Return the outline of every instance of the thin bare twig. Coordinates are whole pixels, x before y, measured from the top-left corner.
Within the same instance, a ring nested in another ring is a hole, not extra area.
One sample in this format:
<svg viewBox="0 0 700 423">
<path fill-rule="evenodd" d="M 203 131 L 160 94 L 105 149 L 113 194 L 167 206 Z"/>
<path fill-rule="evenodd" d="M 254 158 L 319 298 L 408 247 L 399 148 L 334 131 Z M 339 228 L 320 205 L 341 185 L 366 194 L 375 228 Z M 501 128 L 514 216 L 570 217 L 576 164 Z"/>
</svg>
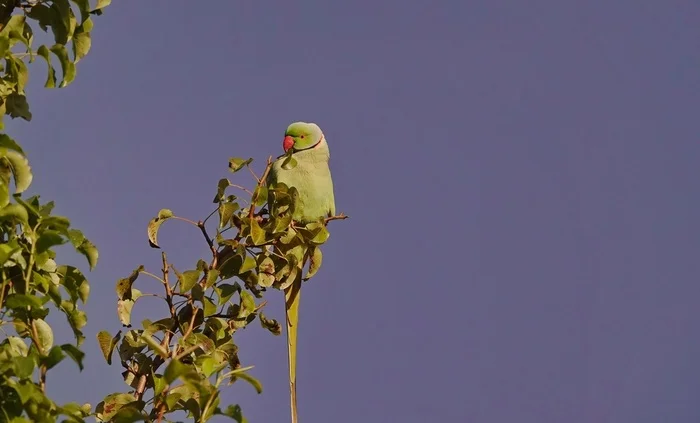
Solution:
<svg viewBox="0 0 700 423">
<path fill-rule="evenodd" d="M 213 241 L 207 233 L 205 225 L 203 221 L 200 221 L 195 224 L 200 228 L 200 229 L 212 253 L 213 257 L 213 262 L 212 266 L 216 265 L 217 254 L 218 255 L 215 247 Z"/>
<path fill-rule="evenodd" d="M 244 191 L 252 196 L 253 194 L 253 192 L 242 186 L 235 184 L 230 184 L 231 188 L 232 187 L 238 188 Z M 257 180 L 257 177 L 256 178 Z"/>
<path fill-rule="evenodd" d="M 217 207 L 211 212 L 210 213 L 203 221 L 203 223 L 207 224 L 206 223 L 210 217 L 211 218 L 219 209 L 219 207 Z"/>
<path fill-rule="evenodd" d="M 257 176 L 250 167 L 249 165 L 246 165 L 246 167 L 254 178 L 255 178 L 258 183 L 259 184 L 261 180 L 262 179 L 257 177 Z"/>
<path fill-rule="evenodd" d="M 177 216 L 171 216 L 172 219 L 180 220 L 191 224 L 195 226 L 199 226 L 198 222 L 195 222 L 189 219 L 183 217 Z"/>
<path fill-rule="evenodd" d="M 350 217 L 341 213 L 338 215 L 329 217 L 324 219 L 324 223 L 327 224 L 328 224 L 328 222 L 335 220 L 344 220 Z"/>
<path fill-rule="evenodd" d="M 192 315 L 190 320 L 189 325 L 186 331 L 183 335 L 183 339 L 185 339 L 192 333 L 194 326 L 194 322 L 197 314 L 198 308 L 193 306 L 192 307 Z"/>
<path fill-rule="evenodd" d="M 154 274 L 144 270 L 141 270 L 140 273 L 151 277 L 159 281 L 164 284 L 166 282 L 161 278 L 159 277 Z"/>
</svg>

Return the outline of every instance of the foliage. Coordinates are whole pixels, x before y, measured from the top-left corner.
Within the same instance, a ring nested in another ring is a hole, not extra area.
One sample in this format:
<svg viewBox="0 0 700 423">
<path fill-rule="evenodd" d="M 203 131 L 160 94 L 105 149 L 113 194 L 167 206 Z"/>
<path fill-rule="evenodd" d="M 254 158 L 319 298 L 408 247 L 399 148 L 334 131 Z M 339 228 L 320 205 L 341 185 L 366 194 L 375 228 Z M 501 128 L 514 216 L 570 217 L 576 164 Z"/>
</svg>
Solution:
<svg viewBox="0 0 700 423">
<path fill-rule="evenodd" d="M 266 301 L 256 302 L 268 288 L 284 289 L 298 278 L 310 279 L 321 266 L 321 246 L 328 238 L 327 221 L 345 218 L 341 216 L 299 227 L 292 221 L 294 189 L 281 184 L 267 187 L 265 180 L 273 162 L 269 159 L 262 177 L 257 177 L 250 167 L 252 159 L 231 158 L 228 169 L 234 173 L 246 167 L 253 175 L 257 183 L 251 191 L 226 179 L 219 180 L 214 201 L 218 206 L 206 219 L 197 222 L 174 215 L 170 209 L 163 209 L 148 223 L 148 238 L 152 248 L 158 248 L 158 232 L 165 221 L 176 220 L 189 224 L 198 229 L 211 254 L 207 260 L 199 259 L 194 267 L 180 272 L 169 261 L 163 251 L 160 275 L 149 272 L 142 265 L 116 283 L 117 309 L 120 322 L 128 329 L 125 334 L 100 331 L 98 341 L 107 362 L 111 364 L 115 350 L 124 369 L 124 380 L 134 391 L 110 394 L 97 407 L 97 420 L 108 421 L 162 420 L 165 415 L 179 411 L 184 412 L 196 422 L 205 422 L 215 415 L 226 415 L 239 422 L 245 421 L 237 404 L 222 408 L 220 388 L 224 382 L 231 384 L 241 379 L 249 383 L 260 393 L 263 387 L 249 372 L 252 366 L 242 367 L 233 338 L 237 331 L 245 328 L 257 318 L 262 327 L 277 335 L 281 334 L 281 324 L 262 313 Z M 154 295 L 164 301 L 169 314 L 157 320 L 144 320 L 138 330 L 131 327 L 131 313 L 136 303 L 146 295 Z M 135 287 L 141 274 L 159 281 L 163 288 L 162 294 L 145 294 Z M 218 216 L 214 237 L 210 236 L 206 223 L 214 214 Z M 226 193 L 231 186 L 247 193 L 249 199 Z M 275 203 L 274 212 L 270 212 L 270 203 Z"/>
<path fill-rule="evenodd" d="M 244 380 L 260 393 L 263 387 L 240 362 L 233 335 L 257 319 L 262 327 L 279 336 L 282 325 L 262 313 L 266 301 L 259 301 L 268 288 L 284 289 L 297 279 L 309 280 L 319 270 L 322 259 L 321 247 L 328 238 L 327 222 L 346 216 L 333 217 L 301 227 L 291 220 L 295 190 L 282 184 L 267 187 L 265 180 L 272 163 L 269 158 L 263 175 L 259 179 L 250 169 L 251 159 L 230 159 L 229 171 L 250 170 L 257 182 L 252 191 L 220 179 L 214 201 L 218 207 L 203 221 L 194 222 L 164 209 L 148 224 L 148 238 L 152 247 L 159 248 L 157 234 L 164 221 L 177 219 L 197 227 L 211 252 L 210 260 L 198 260 L 193 268 L 179 272 L 162 252 L 160 276 L 140 266 L 116 284 L 117 312 L 124 329 L 113 335 L 104 330 L 97 334 L 98 343 L 109 365 L 116 349 L 129 391 L 110 394 L 92 411 L 91 404 L 57 404 L 45 394 L 49 370 L 68 357 L 83 371 L 82 330 L 88 319 L 79 306 L 87 301 L 91 287 L 79 268 L 56 263 L 56 247 L 69 243 L 86 258 L 91 271 L 98 261 L 98 249 L 65 217 L 52 214 L 54 202 L 42 202 L 39 196 L 22 197 L 32 183 L 32 171 L 22 147 L 7 134 L 0 133 L 0 344 L 0 422 L 81 422 L 92 414 L 100 421 L 134 422 L 160 420 L 171 413 L 184 412 L 196 422 L 205 422 L 215 415 L 225 415 L 239 422 L 245 421 L 239 405 L 221 406 L 220 386 Z M 29 76 L 28 65 L 40 56 L 48 66 L 45 88 L 66 88 L 76 78 L 76 64 L 90 51 L 93 17 L 101 15 L 112 0 L 0 0 L 0 93 L 0 131 L 4 114 L 30 122 L 32 117 L 25 91 Z M 131 327 L 131 312 L 140 298 L 151 295 L 163 299 L 169 314 L 153 321 L 144 320 L 138 329 Z M 52 309 L 64 315 L 75 336 L 75 343 L 59 343 L 46 319 Z M 162 282 L 163 294 L 143 293 L 135 287 L 141 274 Z M 34 47 L 34 31 L 37 25 L 51 44 Z M 213 238 L 205 225 L 215 214 L 219 217 Z M 226 193 L 229 188 L 238 188 L 250 195 L 247 199 Z M 285 160 L 285 168 L 297 165 L 291 156 Z"/>
<path fill-rule="evenodd" d="M 55 404 L 45 393 L 48 371 L 67 357 L 74 360 L 81 371 L 84 353 L 79 349 L 84 339 L 82 330 L 88 320 L 78 304 L 87 302 L 90 289 L 87 279 L 77 267 L 57 264 L 55 247 L 68 243 L 86 257 L 91 270 L 97 264 L 98 250 L 79 230 L 72 228 L 67 217 L 52 215 L 53 201 L 41 202 L 39 196 L 21 197 L 32 182 L 32 172 L 25 154 L 19 144 L 6 134 L 0 134 L 0 288 L 0 407 L 0 422 L 54 422 L 62 415 L 68 421 L 79 422 L 91 412 L 90 404 Z M 75 79 L 76 65 L 90 50 L 94 14 L 99 16 L 111 0 L 98 0 L 92 7 L 89 0 L 43 0 L 30 1 L 0 0 L 0 72 L 0 129 L 5 128 L 1 118 L 5 115 L 30 121 L 32 117 L 25 93 L 29 75 L 27 64 L 41 56 L 48 65 L 45 88 L 65 87 Z M 52 327 L 45 321 L 51 310 L 63 313 L 76 338 L 75 344 L 55 342 Z M 53 44 L 34 47 L 34 30 L 36 26 L 51 36 Z M 61 77 L 58 83 L 54 62 L 61 69 Z"/>
</svg>

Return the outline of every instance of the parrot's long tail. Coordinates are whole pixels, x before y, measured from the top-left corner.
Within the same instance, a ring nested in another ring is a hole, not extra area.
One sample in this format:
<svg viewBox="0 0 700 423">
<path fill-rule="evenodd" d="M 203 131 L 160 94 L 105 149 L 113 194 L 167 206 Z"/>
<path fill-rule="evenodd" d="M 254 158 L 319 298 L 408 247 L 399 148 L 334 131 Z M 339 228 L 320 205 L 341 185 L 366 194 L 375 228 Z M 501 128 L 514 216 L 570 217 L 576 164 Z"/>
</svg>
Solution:
<svg viewBox="0 0 700 423">
<path fill-rule="evenodd" d="M 296 358 L 297 336 L 297 330 L 299 318 L 298 312 L 299 308 L 301 282 L 300 278 L 284 290 L 285 296 L 285 303 L 287 330 L 288 356 L 290 392 L 291 423 L 298 423 L 297 405 L 296 396 Z"/>
</svg>

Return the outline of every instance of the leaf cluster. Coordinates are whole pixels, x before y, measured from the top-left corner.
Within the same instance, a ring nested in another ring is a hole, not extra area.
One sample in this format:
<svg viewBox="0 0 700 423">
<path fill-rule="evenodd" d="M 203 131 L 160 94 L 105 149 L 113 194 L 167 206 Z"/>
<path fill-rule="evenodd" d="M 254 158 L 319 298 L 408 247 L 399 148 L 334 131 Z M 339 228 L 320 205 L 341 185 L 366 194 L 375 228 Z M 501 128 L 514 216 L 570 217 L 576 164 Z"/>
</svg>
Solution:
<svg viewBox="0 0 700 423">
<path fill-rule="evenodd" d="M 98 259 L 98 249 L 79 230 L 72 228 L 68 218 L 52 214 L 54 202 L 41 202 L 40 196 L 22 197 L 32 182 L 33 176 L 27 157 L 18 143 L 6 134 L 0 132 L 0 422 L 54 422 L 62 416 L 64 421 L 80 422 L 92 412 L 90 404 L 56 404 L 46 393 L 48 371 L 68 357 L 82 370 L 84 353 L 79 349 L 84 338 L 82 330 L 88 319 L 79 306 L 88 300 L 90 288 L 85 275 L 76 267 L 57 263 L 55 247 L 69 243 L 87 259 L 90 269 L 94 268 Z M 0 129 L 4 129 L 3 116 L 30 121 L 32 117 L 26 95 L 26 89 L 29 78 L 28 64 L 41 56 L 48 66 L 45 88 L 66 87 L 75 79 L 76 65 L 91 49 L 92 16 L 100 15 L 111 0 L 38 0 L 0 0 Z M 64 315 L 76 338 L 75 344 L 56 342 L 52 328 L 45 320 L 52 310 Z M 48 45 L 33 46 L 36 29 L 42 30 L 52 42 Z M 61 71 L 60 82 L 56 75 L 58 67 Z"/>
<path fill-rule="evenodd" d="M 263 387 L 249 372 L 252 366 L 242 367 L 233 335 L 258 319 L 262 327 L 277 335 L 281 333 L 281 323 L 262 314 L 266 301 L 259 301 L 268 288 L 283 289 L 300 278 L 308 280 L 319 270 L 322 260 L 321 246 L 329 237 L 325 219 L 299 227 L 292 219 L 296 189 L 280 183 L 268 185 L 265 181 L 273 162 L 269 158 L 263 176 L 259 177 L 251 170 L 252 159 L 231 158 L 228 164 L 232 174 L 248 168 L 256 182 L 252 190 L 236 184 L 226 178 L 219 180 L 213 202 L 217 205 L 205 220 L 196 221 L 175 215 L 170 209 L 163 209 L 148 223 L 147 232 L 150 247 L 159 248 L 158 234 L 165 221 L 181 221 L 196 228 L 209 248 L 210 257 L 198 260 L 192 268 L 180 271 L 161 253 L 162 268 L 157 276 L 140 266 L 116 283 L 117 313 L 123 328 L 114 335 L 102 330 L 98 335 L 98 342 L 106 360 L 111 365 L 115 352 L 124 371 L 122 375 L 130 391 L 109 394 L 96 408 L 99 421 L 160 421 L 175 412 L 184 412 L 196 422 L 205 422 L 215 415 L 226 415 L 239 422 L 245 421 L 237 404 L 222 408 L 220 388 L 224 382 L 230 384 L 240 379 L 247 381 L 260 393 Z M 145 296 L 155 296 L 165 303 L 168 314 L 157 320 L 144 319 L 139 328 L 132 327 L 131 316 L 136 303 Z M 161 293 L 143 293 L 139 283 L 141 275 L 160 281 Z M 207 222 L 214 216 L 219 217 L 213 222 L 207 228 Z M 233 188 L 238 189 L 237 195 L 227 192 Z"/>
<path fill-rule="evenodd" d="M 0 421 L 24 421 L 24 414 L 33 421 L 52 422 L 61 414 L 73 421 L 80 421 L 90 413 L 90 405 L 68 404 L 60 407 L 44 394 L 48 371 L 67 357 L 75 361 L 82 371 L 84 354 L 79 348 L 84 339 L 82 329 L 87 322 L 86 314 L 78 307 L 88 300 L 90 289 L 87 279 L 77 267 L 56 263 L 55 247 L 69 243 L 87 259 L 90 269 L 94 268 L 98 259 L 98 249 L 79 230 L 72 228 L 68 218 L 52 214 L 54 202 L 41 203 L 39 195 L 23 199 L 22 194 L 31 184 L 32 172 L 23 150 L 9 136 L 2 134 L 0 138 L 0 262 L 0 329 L 14 330 L 15 336 L 8 335 L 0 341 Z M 76 338 L 75 344 L 55 345 L 53 330 L 46 320 L 52 309 L 64 315 Z"/>
</svg>

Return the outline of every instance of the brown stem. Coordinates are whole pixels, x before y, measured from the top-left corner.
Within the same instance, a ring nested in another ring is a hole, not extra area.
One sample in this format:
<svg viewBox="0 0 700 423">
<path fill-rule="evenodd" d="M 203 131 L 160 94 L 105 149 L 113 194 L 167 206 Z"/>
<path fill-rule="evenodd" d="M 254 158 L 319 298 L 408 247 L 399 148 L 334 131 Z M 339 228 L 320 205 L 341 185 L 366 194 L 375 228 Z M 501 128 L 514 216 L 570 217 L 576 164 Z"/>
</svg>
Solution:
<svg viewBox="0 0 700 423">
<path fill-rule="evenodd" d="M 44 350 L 40 342 L 40 340 L 37 327 L 34 319 L 31 319 L 30 325 L 31 327 L 30 336 L 34 344 L 39 352 L 40 356 L 45 356 Z M 47 369 L 45 365 L 41 365 L 40 370 L 40 388 L 42 392 L 45 392 L 46 386 L 46 379 Z"/>
<path fill-rule="evenodd" d="M 40 388 L 42 392 L 45 392 L 46 386 L 46 381 L 47 369 L 45 365 L 42 365 L 40 369 Z"/>
<path fill-rule="evenodd" d="M 166 294 L 166 302 L 168 305 L 171 316 L 173 320 L 173 325 L 170 330 L 165 332 L 161 344 L 164 349 L 169 352 L 169 347 L 171 336 L 175 331 L 179 324 L 175 307 L 173 301 L 173 293 L 172 288 L 169 283 L 169 266 L 165 252 L 162 252 L 162 269 L 163 279 L 159 278 L 163 284 Z M 136 393 L 137 399 L 142 400 L 145 391 L 148 373 L 140 374 L 139 382 L 136 389 Z M 154 372 L 164 363 L 164 359 L 159 355 L 157 355 L 153 362 L 151 370 Z"/>
<path fill-rule="evenodd" d="M 189 324 L 189 326 L 186 331 L 183 335 L 183 339 L 186 339 L 192 332 L 193 331 L 195 318 L 197 314 L 198 308 L 193 306 L 192 307 L 192 315 Z M 192 302 L 189 303 L 192 304 Z"/>
<path fill-rule="evenodd" d="M 230 184 L 230 186 L 241 189 L 242 190 L 246 192 L 252 196 L 253 194 L 253 192 L 249 190 L 242 186 L 235 184 Z"/>
<path fill-rule="evenodd" d="M 211 218 L 219 209 L 219 207 L 216 207 L 203 221 L 203 223 L 206 223 L 210 217 Z"/>
<path fill-rule="evenodd" d="M 331 216 L 327 218 L 325 218 L 324 223 L 327 224 L 328 224 L 328 222 L 335 220 L 344 220 L 350 217 L 341 213 L 339 213 L 341 214 L 335 216 Z"/>
<path fill-rule="evenodd" d="M 180 220 L 186 222 L 195 226 L 199 226 L 198 223 L 186 218 L 178 216 L 171 216 L 172 219 Z"/>
<path fill-rule="evenodd" d="M 262 177 L 258 179 L 258 183 L 255 191 L 251 199 L 249 214 L 249 218 L 254 219 L 255 203 L 257 199 L 259 191 L 257 187 L 261 186 L 265 181 L 270 170 L 272 166 L 273 161 L 272 160 L 272 156 L 269 156 L 267 160 L 266 167 L 262 176 Z"/>
<path fill-rule="evenodd" d="M 208 235 L 204 222 L 200 220 L 197 224 L 197 225 L 200 229 L 212 253 L 213 258 L 213 262 L 212 267 L 216 266 L 217 255 L 218 256 L 214 243 L 210 236 Z"/>
</svg>

